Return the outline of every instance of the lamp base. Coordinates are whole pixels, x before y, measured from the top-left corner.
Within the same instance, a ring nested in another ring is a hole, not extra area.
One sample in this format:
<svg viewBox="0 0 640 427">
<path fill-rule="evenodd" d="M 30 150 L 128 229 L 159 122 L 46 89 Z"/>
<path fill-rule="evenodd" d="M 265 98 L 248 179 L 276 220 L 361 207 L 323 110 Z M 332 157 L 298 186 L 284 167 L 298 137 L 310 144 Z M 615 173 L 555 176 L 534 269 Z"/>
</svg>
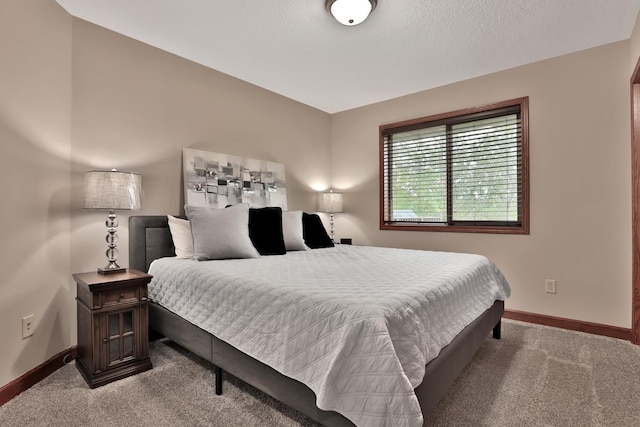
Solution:
<svg viewBox="0 0 640 427">
<path fill-rule="evenodd" d="M 108 262 L 106 266 L 102 268 L 98 268 L 98 273 L 103 274 L 120 273 L 126 271 L 126 268 L 120 267 L 117 263 L 117 258 L 119 253 L 117 247 L 118 240 L 117 228 L 119 224 L 114 211 L 110 210 L 107 220 L 105 224 L 108 232 L 106 238 L 108 244 L 108 248 L 105 254 Z"/>
<path fill-rule="evenodd" d="M 112 268 L 106 267 L 97 269 L 98 273 L 103 274 L 108 274 L 125 272 L 127 268 L 117 266 L 115 267 L 110 267 Z"/>
</svg>

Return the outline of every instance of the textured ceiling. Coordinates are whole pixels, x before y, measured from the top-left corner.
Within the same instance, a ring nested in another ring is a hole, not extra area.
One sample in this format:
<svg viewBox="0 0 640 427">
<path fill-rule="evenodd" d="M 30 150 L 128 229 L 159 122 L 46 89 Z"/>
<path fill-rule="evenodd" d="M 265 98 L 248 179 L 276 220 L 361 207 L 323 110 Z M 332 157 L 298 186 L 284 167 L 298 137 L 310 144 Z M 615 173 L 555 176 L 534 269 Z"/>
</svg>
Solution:
<svg viewBox="0 0 640 427">
<path fill-rule="evenodd" d="M 379 0 L 377 8 L 363 24 L 353 27 L 345 27 L 336 22 L 325 9 L 323 0 L 56 0 L 72 15 L 330 113 L 334 113 L 509 68 L 629 38 L 640 8 L 640 0 Z"/>
</svg>

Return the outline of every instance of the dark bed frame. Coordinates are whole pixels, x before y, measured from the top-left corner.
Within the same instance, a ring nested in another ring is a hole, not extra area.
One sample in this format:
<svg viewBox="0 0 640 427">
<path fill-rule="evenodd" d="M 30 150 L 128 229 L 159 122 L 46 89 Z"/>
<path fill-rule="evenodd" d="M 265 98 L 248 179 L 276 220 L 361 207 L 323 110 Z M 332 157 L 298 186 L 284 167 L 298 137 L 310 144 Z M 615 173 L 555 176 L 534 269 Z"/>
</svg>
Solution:
<svg viewBox="0 0 640 427">
<path fill-rule="evenodd" d="M 222 393 L 222 370 L 226 371 L 323 425 L 332 426 L 353 426 L 353 423 L 337 412 L 320 410 L 315 403 L 315 393 L 305 385 L 278 372 L 157 304 L 149 303 L 149 325 L 152 330 L 168 338 L 214 365 L 216 372 L 216 394 Z M 504 301 L 496 301 L 493 306 L 478 317 L 454 338 L 450 344 L 443 348 L 438 357 L 427 363 L 424 380 L 415 390 L 424 416 L 431 412 L 492 331 L 495 339 L 500 339 L 501 319 L 504 312 Z M 129 263 L 131 268 L 147 272 L 153 259 L 176 255 L 166 216 L 131 216 L 129 220 Z"/>
</svg>

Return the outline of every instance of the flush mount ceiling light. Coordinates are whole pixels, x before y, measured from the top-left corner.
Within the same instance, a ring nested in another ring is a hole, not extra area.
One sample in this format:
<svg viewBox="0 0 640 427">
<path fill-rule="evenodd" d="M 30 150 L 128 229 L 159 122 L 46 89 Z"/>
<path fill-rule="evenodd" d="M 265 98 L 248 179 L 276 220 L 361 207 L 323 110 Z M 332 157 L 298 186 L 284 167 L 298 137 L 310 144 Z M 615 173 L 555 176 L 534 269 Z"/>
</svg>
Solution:
<svg viewBox="0 0 640 427">
<path fill-rule="evenodd" d="M 325 4 L 326 8 L 334 17 L 340 23 L 347 26 L 353 26 L 362 23 L 377 6 L 377 0 L 326 0 Z"/>
</svg>

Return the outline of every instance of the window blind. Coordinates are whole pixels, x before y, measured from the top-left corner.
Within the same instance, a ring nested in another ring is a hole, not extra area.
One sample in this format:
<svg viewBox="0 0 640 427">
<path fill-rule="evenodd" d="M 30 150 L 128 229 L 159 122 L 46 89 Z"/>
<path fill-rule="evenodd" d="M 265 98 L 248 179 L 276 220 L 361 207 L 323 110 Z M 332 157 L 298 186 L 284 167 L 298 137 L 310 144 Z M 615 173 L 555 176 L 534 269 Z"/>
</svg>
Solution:
<svg viewBox="0 0 640 427">
<path fill-rule="evenodd" d="M 489 226 L 522 227 L 524 209 L 523 126 L 521 106 L 518 104 L 495 109 L 423 122 L 419 121 L 396 127 L 381 128 L 382 154 L 382 208 L 383 223 L 399 225 Z"/>
</svg>

